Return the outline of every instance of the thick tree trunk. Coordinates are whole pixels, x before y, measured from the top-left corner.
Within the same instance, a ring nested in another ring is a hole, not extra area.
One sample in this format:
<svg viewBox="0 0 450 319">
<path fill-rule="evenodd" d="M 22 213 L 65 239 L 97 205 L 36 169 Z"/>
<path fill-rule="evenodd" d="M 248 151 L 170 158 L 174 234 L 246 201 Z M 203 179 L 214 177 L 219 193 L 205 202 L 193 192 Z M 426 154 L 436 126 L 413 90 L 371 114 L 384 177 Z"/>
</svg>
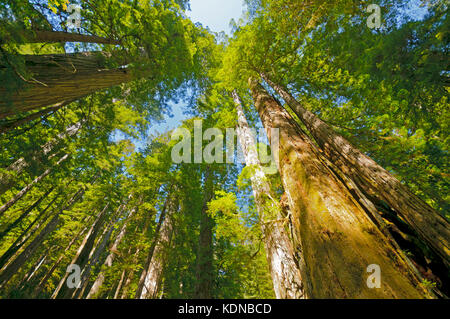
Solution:
<svg viewBox="0 0 450 319">
<path fill-rule="evenodd" d="M 102 211 L 98 214 L 97 218 L 91 226 L 83 241 L 77 251 L 70 264 L 77 265 L 82 269 L 85 267 L 88 261 L 90 253 L 93 247 L 98 233 L 105 219 L 108 210 L 109 204 L 106 204 Z M 76 288 L 70 288 L 66 285 L 66 281 L 69 274 L 67 271 L 60 281 L 58 286 L 52 295 L 51 299 L 60 298 L 70 298 L 70 297 Z"/>
<path fill-rule="evenodd" d="M 27 43 L 52 43 L 75 42 L 89 43 L 106 44 L 110 44 L 119 45 L 122 43 L 118 40 L 110 39 L 97 36 L 93 35 L 87 35 L 74 33 L 70 33 L 61 31 L 52 31 L 30 30 L 23 30 L 21 33 Z"/>
<path fill-rule="evenodd" d="M 130 212 L 120 231 L 115 240 L 110 250 L 110 254 L 108 255 L 104 263 L 104 267 L 111 267 L 115 258 L 115 252 L 117 251 L 120 244 L 126 233 L 127 225 L 128 227 L 128 222 L 135 212 L 137 208 L 133 208 Z M 105 279 L 105 275 L 104 271 L 100 271 L 98 276 L 91 288 L 88 295 L 87 295 L 86 299 L 89 299 L 95 296 L 99 291 Z"/>
<path fill-rule="evenodd" d="M 22 157 L 11 164 L 6 168 L 6 172 L 0 175 L 0 195 L 1 195 L 14 185 L 18 176 L 27 168 L 33 165 L 38 162 L 40 162 L 48 155 L 52 153 L 57 145 L 63 140 L 69 137 L 71 137 L 77 134 L 85 121 L 84 120 L 70 126 L 63 132 L 57 135 L 57 137 L 46 143 L 37 150 L 33 152 L 28 160 Z"/>
<path fill-rule="evenodd" d="M 80 53 L 45 55 L 36 55 L 24 56 L 28 71 L 35 75 L 32 79 L 28 81 L 24 88 L 18 91 L 8 92 L 0 88 L 0 119 L 18 113 L 38 109 L 44 107 L 78 99 L 97 91 L 128 82 L 132 80 L 132 76 L 129 70 L 125 68 L 110 69 L 106 69 L 105 58 L 100 52 L 84 52 Z"/>
<path fill-rule="evenodd" d="M 0 208 L 0 216 L 1 216 L 12 206 L 19 200 L 29 192 L 33 187 L 35 185 L 38 183 L 53 171 L 53 168 L 58 166 L 67 159 L 69 158 L 69 154 L 65 154 L 64 156 L 60 158 L 56 164 L 54 166 L 47 169 L 39 176 L 37 177 L 20 191 L 10 200 L 2 206 Z"/>
<path fill-rule="evenodd" d="M 301 267 L 302 278 L 306 295 L 310 298 L 419 298 L 434 297 L 421 285 L 421 281 L 395 248 L 370 219 L 364 210 L 355 200 L 343 184 L 323 162 L 320 153 L 315 149 L 307 136 L 274 98 L 270 96 L 258 82 L 250 79 L 249 83 L 258 112 L 270 140 L 272 139 L 270 128 L 279 128 L 279 150 L 273 150 L 292 213 L 293 226 L 297 237 L 300 241 L 299 249 L 304 258 L 305 268 Z M 377 265 L 381 271 L 381 288 L 369 288 L 370 265 Z"/>
<path fill-rule="evenodd" d="M 84 192 L 83 188 L 77 192 L 62 209 L 60 209 L 56 215 L 52 218 L 42 230 L 33 240 L 22 252 L 21 254 L 5 267 L 2 270 L 0 277 L 0 288 L 4 287 L 6 284 L 12 277 L 20 268 L 36 251 L 41 245 L 48 235 L 56 229 L 61 220 L 60 215 L 62 212 L 72 206 L 81 196 Z"/>
<path fill-rule="evenodd" d="M 147 266 L 144 269 L 141 275 L 136 295 L 136 299 L 155 299 L 160 291 L 163 272 L 167 257 L 167 253 L 169 248 L 173 229 L 173 220 L 172 216 L 178 209 L 178 204 L 173 194 L 169 193 L 165 203 L 164 211 L 159 218 L 163 218 L 161 226 L 159 230 L 156 234 L 155 241 L 150 250 Z"/>
<path fill-rule="evenodd" d="M 273 202 L 271 187 L 261 167 L 260 161 L 258 157 L 255 139 L 251 132 L 242 107 L 241 101 L 236 91 L 233 91 L 233 98 L 237 109 L 238 121 L 238 135 L 240 143 L 243 149 L 246 165 L 256 169 L 251 179 L 254 196 L 260 218 L 261 229 L 263 233 L 267 258 L 274 288 L 275 294 L 278 299 L 297 299 L 305 297 L 299 266 L 296 261 L 292 244 L 283 226 L 283 220 L 280 206 Z"/>
<path fill-rule="evenodd" d="M 450 263 L 450 225 L 441 215 L 407 189 L 407 188 L 388 172 L 374 161 L 352 145 L 344 138 L 335 132 L 332 128 L 311 112 L 307 110 L 290 94 L 281 86 L 271 81 L 265 74 L 261 75 L 278 93 L 287 103 L 308 129 L 327 158 L 345 174 L 352 179 L 359 188 L 370 197 L 386 203 L 403 219 L 407 222 L 427 245 L 437 253 L 449 269 Z"/>
<path fill-rule="evenodd" d="M 207 204 L 214 197 L 213 182 L 213 177 L 209 167 L 207 167 L 204 180 L 204 196 L 201 214 L 200 225 L 200 230 L 198 247 L 196 259 L 196 273 L 195 294 L 195 299 L 209 299 L 213 298 L 214 269 L 213 264 L 214 253 L 213 248 L 213 234 L 214 222 L 207 212 L 208 207 Z"/>
</svg>

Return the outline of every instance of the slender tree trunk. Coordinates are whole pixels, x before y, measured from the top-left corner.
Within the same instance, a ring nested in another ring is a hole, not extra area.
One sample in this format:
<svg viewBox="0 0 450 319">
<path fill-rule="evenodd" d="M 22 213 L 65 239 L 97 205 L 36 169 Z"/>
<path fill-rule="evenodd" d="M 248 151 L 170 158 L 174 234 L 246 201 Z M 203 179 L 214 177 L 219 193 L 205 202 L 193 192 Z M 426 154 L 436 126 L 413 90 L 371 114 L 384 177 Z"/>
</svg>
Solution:
<svg viewBox="0 0 450 319">
<path fill-rule="evenodd" d="M 127 225 L 128 227 L 128 222 L 135 212 L 137 208 L 133 208 L 130 212 L 128 216 L 114 242 L 111 248 L 110 253 L 106 259 L 104 263 L 104 267 L 111 267 L 115 258 L 115 252 L 117 251 L 120 244 L 126 233 Z M 90 291 L 86 298 L 89 299 L 95 296 L 99 291 L 105 279 L 105 275 L 104 271 L 100 271 L 100 272 L 96 280 L 92 286 Z"/>
<path fill-rule="evenodd" d="M 2 270 L 0 277 L 0 288 L 3 288 L 6 284 L 11 278 L 29 258 L 33 255 L 43 242 L 49 234 L 55 230 L 61 220 L 59 215 L 65 210 L 72 206 L 81 196 L 84 192 L 83 188 L 77 192 L 69 201 L 47 224 L 43 229 L 23 251 L 21 254 L 5 267 Z"/>
<path fill-rule="evenodd" d="M 30 269 L 17 286 L 21 288 L 18 289 L 23 290 L 25 286 L 28 282 L 29 282 L 36 272 L 42 265 L 45 260 L 48 256 L 48 251 L 46 251 L 38 258 L 36 262 Z"/>
<path fill-rule="evenodd" d="M 2 269 L 12 256 L 18 252 L 21 247 L 25 244 L 28 239 L 32 237 L 35 233 L 47 220 L 51 214 L 46 214 L 47 210 L 51 207 L 56 200 L 57 200 L 58 196 L 56 196 L 46 207 L 27 227 L 19 236 L 3 255 L 0 259 L 0 269 Z M 40 219 L 41 221 L 33 228 L 33 227 Z"/>
<path fill-rule="evenodd" d="M 35 202 L 22 213 L 14 222 L 7 226 L 5 230 L 1 232 L 0 233 L 0 242 L 3 238 L 7 234 L 18 225 L 22 222 L 22 220 L 30 214 L 34 209 L 38 207 L 43 200 L 47 198 L 54 189 L 56 187 L 51 187 L 50 189 Z"/>
<path fill-rule="evenodd" d="M 438 254 L 448 269 L 450 265 L 450 225 L 441 215 L 416 196 L 387 171 L 352 145 L 344 138 L 335 132 L 332 128 L 311 112 L 307 110 L 290 94 L 281 86 L 271 81 L 265 74 L 261 75 L 278 93 L 287 103 L 308 129 L 327 158 L 333 163 L 345 174 L 351 178 L 362 191 L 370 197 L 386 203 L 403 219 L 411 226 L 423 241 Z"/>
<path fill-rule="evenodd" d="M 120 280 L 115 290 L 115 292 L 113 298 L 114 299 L 118 299 L 119 294 L 121 290 L 126 277 L 126 271 L 124 270 L 123 269 Z"/>
<path fill-rule="evenodd" d="M 46 226 L 36 237 L 24 251 L 12 262 L 4 269 L 0 275 L 0 288 L 4 288 L 5 285 L 11 278 L 20 268 L 33 254 L 39 247 L 45 239 L 56 227 L 59 221 L 59 214 L 54 216 L 50 222 Z"/>
<path fill-rule="evenodd" d="M 33 187 L 35 185 L 38 183 L 53 171 L 53 168 L 58 166 L 68 158 L 69 158 L 69 154 L 65 154 L 64 156 L 60 158 L 56 164 L 52 167 L 45 170 L 41 175 L 37 177 L 30 183 L 26 186 L 19 192 L 10 200 L 2 206 L 0 208 L 0 216 L 1 216 L 12 206 L 19 200 L 29 192 Z"/>
<path fill-rule="evenodd" d="M 255 139 L 251 132 L 243 110 L 241 101 L 236 91 L 233 91 L 233 97 L 237 109 L 238 121 L 238 135 L 244 154 L 246 165 L 251 167 L 254 166 L 255 171 L 251 179 L 254 196 L 260 218 L 261 229 L 264 237 L 267 258 L 274 288 L 275 294 L 278 299 L 295 299 L 304 298 L 303 285 L 300 270 L 295 258 L 292 244 L 284 228 L 282 214 L 280 206 L 273 201 L 271 186 L 265 175 L 258 157 Z"/>
<path fill-rule="evenodd" d="M 83 270 L 81 277 L 81 285 L 80 289 L 76 289 L 72 295 L 72 298 L 76 298 L 81 299 L 85 296 L 86 289 L 88 288 L 91 275 L 92 267 L 96 266 L 99 262 L 99 260 L 107 245 L 110 240 L 112 234 L 114 230 L 114 226 L 110 225 L 106 230 L 106 231 L 100 238 L 96 248 L 95 246 L 91 252 L 91 256 L 89 257 L 89 261 Z"/>
<path fill-rule="evenodd" d="M 24 88 L 18 91 L 8 92 L 0 88 L 0 119 L 17 113 L 34 110 L 48 106 L 75 100 L 83 97 L 97 91 L 128 82 L 132 80 L 131 72 L 127 68 L 106 69 L 105 58 L 101 53 L 95 52 L 82 52 L 82 53 L 24 56 L 28 71 L 35 75 L 32 79 L 28 81 Z"/>
<path fill-rule="evenodd" d="M 51 114 L 48 114 L 58 110 L 69 103 L 65 103 L 67 104 L 59 104 L 31 114 L 19 119 L 5 123 L 0 125 L 0 134 L 3 134 L 8 132 L 20 126 L 28 123 L 34 120 L 42 117 L 45 118 L 49 116 Z"/>
<path fill-rule="evenodd" d="M 320 153 L 315 149 L 307 136 L 274 98 L 270 96 L 258 82 L 250 79 L 249 83 L 258 112 L 270 140 L 272 140 L 270 128 L 279 128 L 279 152 L 273 149 L 292 214 L 293 226 L 297 237 L 301 242 L 300 246 L 295 248 L 300 250 L 304 258 L 305 268 L 301 267 L 302 277 L 306 294 L 309 298 L 424 298 L 433 296 L 421 284 L 420 280 L 395 248 L 370 219 L 364 210 L 355 200 L 342 183 L 323 162 Z M 368 271 L 370 265 L 377 265 L 381 272 L 381 288 L 369 288 L 368 281 L 373 279 Z"/>
<path fill-rule="evenodd" d="M 101 256 L 109 242 L 112 234 L 114 230 L 114 225 L 118 220 L 124 209 L 125 205 L 121 204 L 117 209 L 110 221 L 99 238 L 95 247 L 93 247 L 89 256 L 88 262 L 81 274 L 81 288 L 74 291 L 72 298 L 76 298 L 80 299 L 84 296 L 89 283 L 92 267 L 98 264 Z M 129 199 L 132 198 L 130 194 Z"/>
<path fill-rule="evenodd" d="M 97 218 L 92 225 L 89 231 L 86 235 L 77 252 L 73 258 L 70 264 L 74 264 L 79 266 L 81 270 L 85 267 L 88 261 L 90 253 L 93 247 L 98 233 L 102 225 L 108 210 L 109 205 L 108 203 L 98 215 Z M 69 298 L 76 288 L 71 289 L 66 285 L 66 281 L 69 274 L 67 271 L 52 295 L 51 299 L 60 298 Z"/>
<path fill-rule="evenodd" d="M 88 35 L 58 31 L 52 31 L 30 30 L 23 30 L 21 33 L 27 43 L 52 43 L 75 42 L 89 43 L 106 44 L 110 44 L 119 45 L 122 43 L 117 40 L 105 38 L 93 35 Z"/>
<path fill-rule="evenodd" d="M 177 199 L 173 198 L 174 195 L 169 193 L 165 205 L 165 214 L 160 216 L 163 218 L 161 227 L 155 238 L 155 244 L 153 250 L 151 247 L 148 260 L 149 262 L 147 267 L 145 267 L 141 275 L 136 295 L 136 299 L 156 299 L 161 287 L 162 277 L 165 264 L 173 230 L 173 220 L 172 216 L 178 209 Z"/>
<path fill-rule="evenodd" d="M 213 259 L 214 255 L 213 246 L 213 232 L 214 222 L 207 212 L 208 208 L 207 204 L 214 197 L 213 182 L 213 178 L 210 166 L 207 166 L 204 179 L 204 195 L 200 223 L 200 230 L 196 264 L 196 270 L 195 297 L 197 299 L 209 299 L 213 298 L 213 290 L 214 274 Z"/>
<path fill-rule="evenodd" d="M 87 231 L 89 227 L 84 227 L 70 242 L 61 254 L 57 261 L 56 261 L 50 269 L 40 281 L 33 291 L 32 296 L 32 298 L 34 298 L 40 294 L 45 287 L 45 285 L 59 265 L 66 255 L 66 254 L 71 248 L 76 241 Z"/>
<path fill-rule="evenodd" d="M 41 146 L 39 150 L 33 152 L 30 159 L 28 160 L 23 157 L 17 160 L 6 168 L 6 172 L 0 175 L 0 195 L 1 195 L 14 185 L 18 176 L 28 167 L 38 162 L 40 162 L 49 154 L 54 151 L 55 147 L 63 140 L 66 138 L 71 137 L 77 134 L 81 128 L 85 120 L 84 120 L 68 127 L 65 131 L 61 133 L 54 139 L 48 142 Z"/>
<path fill-rule="evenodd" d="M 135 269 L 134 267 L 129 270 L 126 274 L 126 276 L 122 285 L 123 290 L 120 296 L 120 299 L 126 299 L 128 295 L 129 288 L 131 283 L 134 278 Z M 162 220 L 160 217 L 155 233 L 156 235 L 151 248 L 150 247 L 150 252 L 147 256 L 147 260 L 149 257 L 151 261 L 151 254 L 154 249 L 154 243 L 156 242 L 157 234 L 159 234 L 159 230 L 162 224 Z M 139 258 L 139 254 L 141 250 L 140 246 L 138 246 L 135 251 L 131 263 L 133 265 L 137 263 Z M 150 220 L 150 215 L 145 220 L 144 226 L 142 229 L 142 237 L 144 237 L 147 233 Z M 131 255 L 131 246 L 128 251 L 127 256 Z M 118 297 L 118 291 L 115 292 L 114 298 Z M 136 227 L 134 233 L 136 233 L 139 227 Z M 145 268 L 149 264 L 146 261 Z"/>
</svg>

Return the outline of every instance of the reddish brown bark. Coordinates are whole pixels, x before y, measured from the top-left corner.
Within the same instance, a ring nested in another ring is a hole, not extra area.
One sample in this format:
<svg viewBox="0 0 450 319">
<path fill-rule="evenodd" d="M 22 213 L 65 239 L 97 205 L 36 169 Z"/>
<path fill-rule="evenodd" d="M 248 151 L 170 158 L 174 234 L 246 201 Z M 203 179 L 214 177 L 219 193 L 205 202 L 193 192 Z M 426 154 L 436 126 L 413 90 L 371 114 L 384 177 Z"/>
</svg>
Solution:
<svg viewBox="0 0 450 319">
<path fill-rule="evenodd" d="M 271 85 L 288 104 L 310 132 L 326 157 L 346 175 L 351 178 L 360 189 L 370 197 L 387 203 L 398 216 L 406 221 L 426 244 L 438 254 L 447 267 L 450 268 L 450 224 L 436 211 L 416 196 L 404 185 L 387 171 L 355 147 L 314 114 L 306 109 L 286 90 L 281 86 L 271 81 L 264 73 L 263 78 Z"/>
<path fill-rule="evenodd" d="M 258 112 L 270 141 L 272 137 L 269 128 L 279 128 L 280 146 L 279 153 L 273 149 L 292 214 L 293 228 L 300 242 L 296 248 L 303 255 L 305 267 L 301 270 L 306 293 L 309 298 L 425 298 L 434 296 L 421 285 L 421 279 L 397 250 L 379 230 L 344 185 L 323 162 L 321 156 L 307 136 L 273 97 L 269 95 L 259 83 L 250 80 L 249 83 Z M 381 288 L 369 288 L 367 281 L 369 274 L 367 273 L 368 265 L 378 264 L 382 272 Z"/>
</svg>

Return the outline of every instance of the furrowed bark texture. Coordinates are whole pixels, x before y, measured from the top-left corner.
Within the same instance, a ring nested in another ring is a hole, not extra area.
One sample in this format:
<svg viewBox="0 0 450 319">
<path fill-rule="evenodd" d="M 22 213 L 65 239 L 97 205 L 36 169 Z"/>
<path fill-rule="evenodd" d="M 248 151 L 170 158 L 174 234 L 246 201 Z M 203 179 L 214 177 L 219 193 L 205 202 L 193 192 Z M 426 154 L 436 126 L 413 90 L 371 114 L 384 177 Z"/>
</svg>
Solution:
<svg viewBox="0 0 450 319">
<path fill-rule="evenodd" d="M 121 44 L 119 40 L 110 39 L 97 36 L 93 35 L 88 35 L 58 31 L 33 30 L 31 31 L 25 30 L 21 32 L 21 34 L 27 43 L 48 43 L 71 42 L 91 43 L 106 44 L 112 44 L 119 45 Z"/>
<path fill-rule="evenodd" d="M 261 167 L 257 152 L 255 139 L 251 132 L 243 110 L 242 104 L 238 94 L 234 90 L 233 97 L 237 109 L 238 121 L 238 135 L 240 143 L 243 149 L 246 165 L 255 167 L 255 172 L 251 179 L 253 191 L 260 219 L 261 228 L 264 238 L 266 253 L 275 293 L 277 299 L 297 299 L 305 297 L 303 287 L 300 270 L 295 258 L 292 244 L 284 228 L 282 214 L 280 208 L 268 195 L 272 193 L 270 185 Z"/>
<path fill-rule="evenodd" d="M 249 79 L 249 83 L 258 112 L 270 140 L 272 139 L 270 128 L 279 128 L 279 150 L 272 150 L 278 164 L 284 188 L 289 201 L 295 235 L 300 241 L 295 248 L 301 250 L 305 267 L 301 269 L 306 295 L 310 298 L 424 298 L 433 296 L 420 284 L 419 279 L 385 236 L 382 234 L 341 182 L 323 162 L 320 155 L 307 136 L 273 97 L 256 81 Z M 367 271 L 368 265 L 377 264 L 381 270 L 381 288 L 368 288 L 367 281 L 370 275 Z"/>
<path fill-rule="evenodd" d="M 124 68 L 110 69 L 106 69 L 105 57 L 99 53 L 95 52 L 84 52 L 82 53 L 43 55 L 30 55 L 24 56 L 28 72 L 33 73 L 33 78 L 26 83 L 25 87 L 17 91 L 12 92 L 8 92 L 0 88 L 0 119 L 18 113 L 37 109 L 51 105 L 79 99 L 96 91 L 100 90 L 131 81 L 132 77 L 128 69 Z"/>
<path fill-rule="evenodd" d="M 448 269 L 450 265 L 450 224 L 436 211 L 416 196 L 387 171 L 355 147 L 314 114 L 306 109 L 290 94 L 281 86 L 271 81 L 266 75 L 262 75 L 266 82 L 272 86 L 287 103 L 308 129 L 327 158 L 355 182 L 358 187 L 371 197 L 386 202 L 407 224 L 413 228 L 418 235 L 442 260 Z"/>
</svg>

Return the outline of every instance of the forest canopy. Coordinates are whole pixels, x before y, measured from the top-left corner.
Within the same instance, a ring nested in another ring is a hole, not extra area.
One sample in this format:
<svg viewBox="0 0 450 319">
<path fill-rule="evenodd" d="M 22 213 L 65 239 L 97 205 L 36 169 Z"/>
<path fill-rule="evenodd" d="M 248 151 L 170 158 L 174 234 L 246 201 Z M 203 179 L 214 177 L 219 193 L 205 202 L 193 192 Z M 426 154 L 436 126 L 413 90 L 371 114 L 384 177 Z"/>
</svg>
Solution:
<svg viewBox="0 0 450 319">
<path fill-rule="evenodd" d="M 218 33 L 188 19 L 189 0 L 0 0 L 0 298 L 83 299 L 205 299 L 262 298 L 293 299 L 336 298 L 448 298 L 450 292 L 449 91 L 449 33 L 448 2 L 444 0 L 363 0 L 245 0 L 242 19 L 231 21 L 232 33 Z M 160 132 L 151 129 L 171 117 L 178 106 L 185 105 L 186 117 L 176 128 Z"/>
</svg>

